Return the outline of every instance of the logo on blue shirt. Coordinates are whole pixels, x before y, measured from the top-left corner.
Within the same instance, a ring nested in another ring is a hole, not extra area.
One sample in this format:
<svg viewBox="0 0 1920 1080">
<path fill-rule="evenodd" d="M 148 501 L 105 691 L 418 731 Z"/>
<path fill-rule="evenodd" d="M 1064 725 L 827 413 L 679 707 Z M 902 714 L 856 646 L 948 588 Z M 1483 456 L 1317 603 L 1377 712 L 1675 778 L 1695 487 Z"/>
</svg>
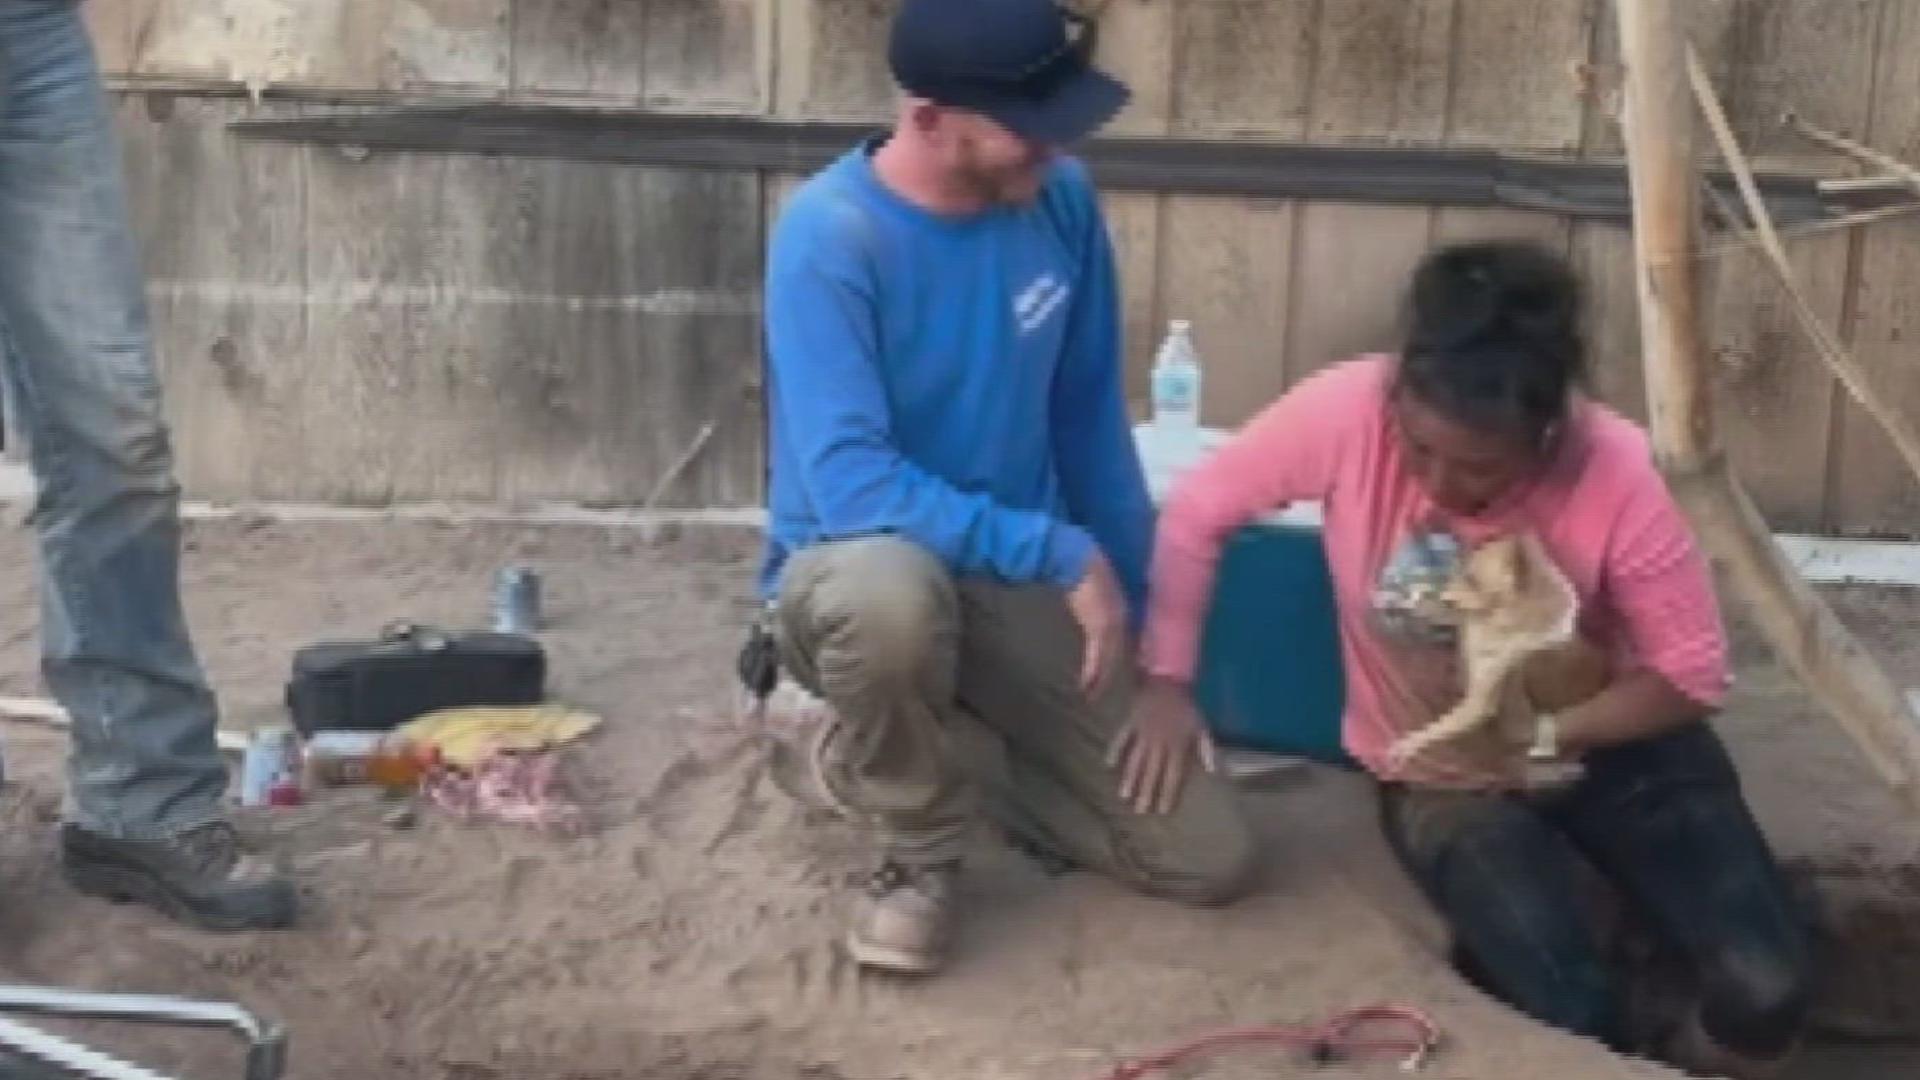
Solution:
<svg viewBox="0 0 1920 1080">
<path fill-rule="evenodd" d="M 1070 286 L 1052 273 L 1044 273 L 1023 289 L 1013 298 L 1012 307 L 1021 334 L 1028 334 L 1038 329 L 1061 308 L 1070 295 Z"/>
</svg>

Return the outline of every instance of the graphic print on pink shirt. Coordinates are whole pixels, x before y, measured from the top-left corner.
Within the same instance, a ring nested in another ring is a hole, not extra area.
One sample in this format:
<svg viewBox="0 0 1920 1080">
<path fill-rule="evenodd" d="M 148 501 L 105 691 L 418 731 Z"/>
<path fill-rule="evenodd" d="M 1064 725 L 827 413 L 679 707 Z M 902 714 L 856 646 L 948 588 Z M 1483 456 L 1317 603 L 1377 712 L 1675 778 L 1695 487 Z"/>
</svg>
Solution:
<svg viewBox="0 0 1920 1080">
<path fill-rule="evenodd" d="M 1652 461 L 1643 433 L 1597 402 L 1579 401 L 1555 459 L 1478 515 L 1459 516 L 1441 513 L 1407 472 L 1390 417 L 1391 357 L 1371 355 L 1331 367 L 1300 383 L 1177 485 L 1161 517 L 1142 662 L 1150 674 L 1190 682 L 1221 548 L 1235 530 L 1294 501 L 1321 501 L 1325 510 L 1324 542 L 1335 588 L 1348 702 L 1342 737 L 1348 751 L 1378 775 L 1433 786 L 1484 787 L 1504 780 L 1476 766 L 1468 747 L 1441 747 L 1390 775 L 1385 751 L 1398 736 L 1434 719 L 1459 698 L 1458 655 L 1444 635 L 1405 632 L 1404 622 L 1375 608 L 1392 581 L 1380 576 L 1417 536 L 1440 532 L 1466 548 L 1509 533 L 1533 532 L 1574 586 L 1581 605 L 1580 633 L 1612 656 L 1616 670 L 1652 668 L 1683 693 L 1711 707 L 1722 700 L 1728 681 L 1724 637 L 1705 562 Z"/>
</svg>

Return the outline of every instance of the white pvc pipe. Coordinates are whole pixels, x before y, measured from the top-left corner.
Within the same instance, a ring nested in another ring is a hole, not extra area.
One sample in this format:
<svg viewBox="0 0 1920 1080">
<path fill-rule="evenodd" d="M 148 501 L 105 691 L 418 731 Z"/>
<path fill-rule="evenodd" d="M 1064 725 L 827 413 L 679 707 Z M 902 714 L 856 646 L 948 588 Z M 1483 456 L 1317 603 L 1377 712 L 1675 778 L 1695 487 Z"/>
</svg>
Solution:
<svg viewBox="0 0 1920 1080">
<path fill-rule="evenodd" d="M 0 1045 L 36 1060 L 92 1080 L 174 1080 L 169 1077 L 137 1065 L 126 1062 L 16 1021 L 0 1016 Z"/>
</svg>

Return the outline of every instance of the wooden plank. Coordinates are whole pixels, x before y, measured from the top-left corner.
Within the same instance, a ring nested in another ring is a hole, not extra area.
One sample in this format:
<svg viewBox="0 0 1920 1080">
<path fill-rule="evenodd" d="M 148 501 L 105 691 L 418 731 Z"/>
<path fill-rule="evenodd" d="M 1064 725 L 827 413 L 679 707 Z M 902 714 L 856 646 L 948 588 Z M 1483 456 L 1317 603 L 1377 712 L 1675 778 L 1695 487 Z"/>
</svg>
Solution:
<svg viewBox="0 0 1920 1080">
<path fill-rule="evenodd" d="M 896 90 L 886 63 L 887 30 L 894 6 L 889 0 L 766 0 L 778 4 L 777 43 L 775 54 L 775 110 L 781 115 L 817 120 L 881 120 L 892 116 Z"/>
<path fill-rule="evenodd" d="M 540 99 L 633 104 L 696 112 L 762 112 L 766 106 L 772 31 L 772 6 L 749 0 L 514 0 L 512 47 L 513 88 L 517 94 Z"/>
<path fill-rule="evenodd" d="M 1867 105 L 1874 95 L 1872 58 L 1883 6 L 1891 12 L 1911 5 L 1875 0 L 1855 0 L 1810 4 L 1797 0 L 1744 0 L 1733 7 L 1726 37 L 1733 64 L 1720 90 L 1740 143 L 1756 164 L 1795 161 L 1832 165 L 1833 157 L 1783 128 L 1779 116 L 1789 108 L 1828 130 L 1864 131 Z"/>
<path fill-rule="evenodd" d="M 1324 4 L 1314 65 L 1313 92 L 1316 105 L 1309 130 L 1315 141 L 1437 142 L 1442 136 L 1446 106 L 1455 0 L 1342 0 Z"/>
<path fill-rule="evenodd" d="M 303 148 L 238 141 L 224 126 L 248 107 L 238 99 L 147 99 L 130 95 L 119 101 L 118 118 L 127 162 L 130 207 L 143 250 L 155 351 L 163 375 L 181 482 L 195 496 L 218 499 L 272 497 L 277 484 L 303 470 L 301 394 L 305 380 L 306 312 L 298 300 L 305 285 Z"/>
<path fill-rule="evenodd" d="M 499 94 L 509 86 L 510 0 L 194 0 L 145 0 L 134 30 L 133 71 L 146 75 L 224 79 L 259 87 L 286 84 L 365 89 L 438 89 Z"/>
<path fill-rule="evenodd" d="M 1125 190 L 1281 198 L 1335 199 L 1401 205 L 1501 206 L 1627 221 L 1629 208 L 1624 170 L 1620 165 L 1502 154 L 1487 149 L 1395 146 L 1345 147 L 1288 142 L 1185 138 L 1095 138 L 1079 150 L 1102 187 Z M 383 108 L 379 114 L 237 124 L 248 136 L 353 147 L 534 156 L 674 168 L 697 167 L 755 171 L 796 172 L 822 168 L 874 130 L 873 122 L 838 122 L 621 110 L 587 110 L 544 103 L 516 102 Z M 1812 177 L 1769 172 L 1756 178 L 1777 222 L 1788 225 L 1827 219 L 1829 211 Z"/>
<path fill-rule="evenodd" d="M 1587 157 L 1619 158 L 1625 154 L 1625 148 L 1617 116 L 1622 70 L 1617 19 L 1609 17 L 1598 18 L 1593 35 L 1592 62 L 1584 78 L 1585 104 L 1583 147 Z M 1730 31 L 1735 10 L 1746 6 L 1747 0 L 1684 0 L 1681 12 L 1685 36 L 1699 53 L 1717 85 L 1726 86 L 1734 59 L 1730 45 Z"/>
<path fill-rule="evenodd" d="M 1851 346 L 1878 390 L 1911 415 L 1920 414 L 1920 367 L 1914 363 L 1914 344 L 1920 336 L 1920 222 L 1904 220 L 1875 226 L 1861 234 L 1850 325 Z M 1909 538 L 1920 536 L 1920 489 L 1886 439 L 1850 399 L 1842 397 L 1836 412 L 1829 506 L 1830 525 L 1841 533 Z M 1920 5 L 1889 3 L 1880 33 L 1872 117 L 1864 142 L 1909 161 L 1920 160 L 1920 98 L 1912 90 L 1920 81 Z"/>
<path fill-rule="evenodd" d="M 500 497 L 509 500 L 563 497 L 591 503 L 632 503 L 648 498 L 668 470 L 686 458 L 689 465 L 661 490 L 661 507 L 740 506 L 758 503 L 761 458 L 759 285 L 762 271 L 761 185 L 758 176 L 688 171 L 620 169 L 561 162 L 520 162 L 511 169 L 530 227 L 515 237 L 505 275 L 511 289 L 523 297 L 590 298 L 585 305 L 528 303 L 515 306 L 501 388 L 512 402 L 502 440 L 519 450 L 499 460 Z"/>
<path fill-rule="evenodd" d="M 766 109 L 770 93 L 773 5 L 762 0 L 646 0 L 645 59 L 646 100 L 650 106 L 704 112 L 759 113 Z"/>
<path fill-rule="evenodd" d="M 502 159 L 464 156 L 377 154 L 367 157 L 316 148 L 309 161 L 308 302 L 314 323 L 330 330 L 312 335 L 307 363 L 311 374 L 302 405 L 308 417 L 335 420 L 327 436 L 308 445 L 309 472 L 301 498 L 374 505 L 417 499 L 488 500 L 498 493 L 500 456 L 526 452 L 521 440 L 502 429 L 509 419 L 503 378 L 513 367 L 514 391 L 524 393 L 525 382 L 561 377 L 509 354 L 511 315 L 495 253 L 512 230 L 517 199 Z M 542 408 L 537 398 L 521 398 L 510 405 L 514 414 Z"/>
<path fill-rule="evenodd" d="M 1920 340 L 1920 291 L 1913 286 L 1920 278 L 1920 222 L 1905 220 L 1876 226 L 1864 240 L 1855 293 L 1851 344 L 1857 358 L 1872 374 L 1872 385 L 1911 415 L 1920 415 L 1920 373 L 1914 362 L 1914 343 Z M 1829 509 L 1831 527 L 1842 534 L 1920 538 L 1920 490 L 1886 438 L 1850 399 L 1842 399 L 1837 411 Z"/>
<path fill-rule="evenodd" d="M 1586 294 L 1586 328 L 1589 370 L 1595 396 L 1643 426 L 1648 416 L 1639 327 L 1639 305 L 1634 246 L 1630 231 L 1610 224 L 1582 222 L 1574 226 L 1572 243 L 1574 264 Z"/>
<path fill-rule="evenodd" d="M 1202 407 L 1205 424 L 1234 427 L 1243 423 L 1286 388 L 1287 297 L 1291 296 L 1296 204 L 1286 201 L 1187 198 L 1170 200 L 1163 236 L 1163 306 L 1167 317 L 1191 320 L 1205 372 Z"/>
<path fill-rule="evenodd" d="M 1104 195 L 1102 204 L 1112 242 L 1121 295 L 1124 357 L 1128 400 L 1136 416 L 1145 418 L 1149 394 L 1148 375 L 1153 353 L 1164 330 L 1164 315 L 1160 302 L 1160 257 L 1164 198 L 1148 194 L 1126 193 Z"/>
<path fill-rule="evenodd" d="M 770 229 L 784 210 L 787 202 L 807 177 L 787 174 L 775 174 L 766 176 L 763 185 L 763 213 Z"/>
<path fill-rule="evenodd" d="M 100 70 L 107 75 L 124 74 L 130 70 L 133 42 L 134 0 L 86 0 L 79 6 L 88 28 Z"/>
<path fill-rule="evenodd" d="M 650 6 L 633 0 L 519 0 L 514 5 L 511 47 L 512 90 L 523 97 L 630 103 L 640 101 L 645 91 L 646 35 Z"/>
<path fill-rule="evenodd" d="M 304 24 L 291 4 L 267 0 L 249 10 L 247 24 L 236 27 L 226 4 L 192 0 L 133 0 L 130 71 L 146 75 L 218 79 L 242 78 L 249 72 L 261 83 L 301 78 L 308 74 L 311 59 L 294 48 Z M 236 37 L 245 33 L 247 49 L 236 47 Z"/>
<path fill-rule="evenodd" d="M 1323 201 L 1297 203 L 1284 367 L 1288 383 L 1359 352 L 1397 350 L 1409 274 L 1429 248 L 1432 211 L 1423 206 L 1389 206 Z M 1432 52 L 1438 8 L 1402 11 L 1397 19 L 1368 2 L 1326 4 L 1321 9 L 1323 36 L 1364 70 L 1377 71 L 1399 61 L 1413 66 L 1402 74 L 1422 88 L 1405 97 L 1378 94 L 1348 72 L 1323 63 L 1318 73 L 1331 81 L 1311 90 L 1308 131 L 1350 131 L 1390 143 L 1429 141 L 1440 133 L 1451 70 L 1446 52 Z M 1436 95 L 1428 85 L 1437 81 L 1442 91 Z M 1403 106 L 1420 102 L 1420 112 Z"/>
<path fill-rule="evenodd" d="M 1706 293 L 1710 333 L 1717 360 L 1715 398 L 1730 459 L 1761 510 L 1776 528 L 1816 531 L 1824 524 L 1836 383 L 1817 358 L 1774 279 L 1749 254 L 1718 261 Z M 1780 128 L 1780 112 L 1793 107 L 1824 127 L 1864 131 L 1873 97 L 1870 60 L 1878 27 L 1879 3 L 1821 4 L 1819 12 L 1791 0 L 1762 0 L 1734 5 L 1726 34 L 1732 69 L 1722 84 L 1728 114 L 1747 154 L 1827 170 L 1834 159 Z M 1790 256 L 1799 285 L 1825 323 L 1837 327 L 1844 317 L 1853 239 L 1845 234 L 1791 245 Z"/>
<path fill-rule="evenodd" d="M 331 85 L 371 85 L 386 88 L 458 88 L 491 93 L 504 92 L 509 83 L 511 0 L 344 0 L 346 7 L 340 33 L 325 63 L 318 65 L 321 79 Z M 234 0 L 249 5 L 256 0 Z"/>
<path fill-rule="evenodd" d="M 378 156 L 362 161 L 316 150 L 312 170 L 309 304 L 329 310 L 336 329 L 314 340 L 308 362 L 314 373 L 303 405 L 315 417 L 355 417 L 310 447 L 312 497 L 360 503 L 418 499 L 559 500 L 604 504 L 640 502 L 709 421 L 716 430 L 662 505 L 746 505 L 758 497 L 759 422 L 746 398 L 757 386 L 760 195 L 757 176 L 633 169 L 577 163 L 428 155 Z"/>
<path fill-rule="evenodd" d="M 1173 109 L 1174 81 L 1174 23 L 1178 6 L 1147 0 L 1114 0 L 1100 7 L 1097 64 L 1127 83 L 1133 95 L 1125 110 L 1105 129 L 1112 134 L 1159 135 L 1167 133 Z M 1083 1 L 1079 8 L 1091 7 Z"/>
<path fill-rule="evenodd" d="M 1551 214 L 1494 208 L 1439 207 L 1434 211 L 1433 240 L 1435 246 L 1469 241 L 1514 240 L 1534 243 L 1563 254 L 1569 252 L 1572 224 L 1568 218 Z"/>
<path fill-rule="evenodd" d="M 1576 78 L 1577 69 L 1589 59 L 1596 8 L 1589 0 L 1469 0 L 1458 5 L 1447 138 L 1451 144 L 1499 146 L 1511 150 L 1569 151 L 1579 148 L 1585 107 Z"/>
<path fill-rule="evenodd" d="M 1179 74 L 1172 100 L 1175 131 L 1190 135 L 1259 135 L 1297 138 L 1303 133 L 1314 66 L 1314 23 L 1320 4 L 1315 0 L 1196 0 L 1171 7 L 1178 12 L 1171 37 L 1175 44 L 1173 68 Z M 1159 39 L 1163 50 L 1169 37 L 1163 29 Z"/>
<path fill-rule="evenodd" d="M 1830 434 L 1836 388 L 1832 377 L 1819 361 L 1777 282 L 1750 253 L 1723 258 L 1714 269 L 1706 298 L 1722 441 L 1738 474 L 1775 530 L 1817 531 L 1824 526 Z M 1799 287 L 1829 325 L 1838 325 L 1844 310 L 1852 238 L 1840 235 L 1795 241 L 1788 251 Z"/>
<path fill-rule="evenodd" d="M 1299 207 L 1298 261 L 1294 270 L 1286 368 L 1290 383 L 1326 365 L 1365 351 L 1397 351 L 1405 294 L 1412 271 L 1429 248 L 1429 213 L 1425 209 L 1310 201 Z"/>
</svg>

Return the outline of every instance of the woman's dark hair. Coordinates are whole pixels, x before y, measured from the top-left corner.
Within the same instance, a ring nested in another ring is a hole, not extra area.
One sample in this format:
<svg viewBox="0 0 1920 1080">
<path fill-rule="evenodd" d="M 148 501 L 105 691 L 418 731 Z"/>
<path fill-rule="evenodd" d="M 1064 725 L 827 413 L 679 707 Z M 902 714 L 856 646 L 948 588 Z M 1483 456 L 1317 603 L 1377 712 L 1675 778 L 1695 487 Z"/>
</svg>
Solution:
<svg viewBox="0 0 1920 1080">
<path fill-rule="evenodd" d="M 1517 242 L 1474 242 L 1447 247 L 1429 255 L 1415 271 L 1411 292 L 1411 325 L 1398 369 L 1397 386 L 1456 422 L 1476 429 L 1511 433 L 1538 447 L 1568 412 L 1573 391 L 1585 380 L 1585 352 L 1580 325 L 1581 294 L 1577 279 L 1563 258 L 1539 247 Z"/>
</svg>

